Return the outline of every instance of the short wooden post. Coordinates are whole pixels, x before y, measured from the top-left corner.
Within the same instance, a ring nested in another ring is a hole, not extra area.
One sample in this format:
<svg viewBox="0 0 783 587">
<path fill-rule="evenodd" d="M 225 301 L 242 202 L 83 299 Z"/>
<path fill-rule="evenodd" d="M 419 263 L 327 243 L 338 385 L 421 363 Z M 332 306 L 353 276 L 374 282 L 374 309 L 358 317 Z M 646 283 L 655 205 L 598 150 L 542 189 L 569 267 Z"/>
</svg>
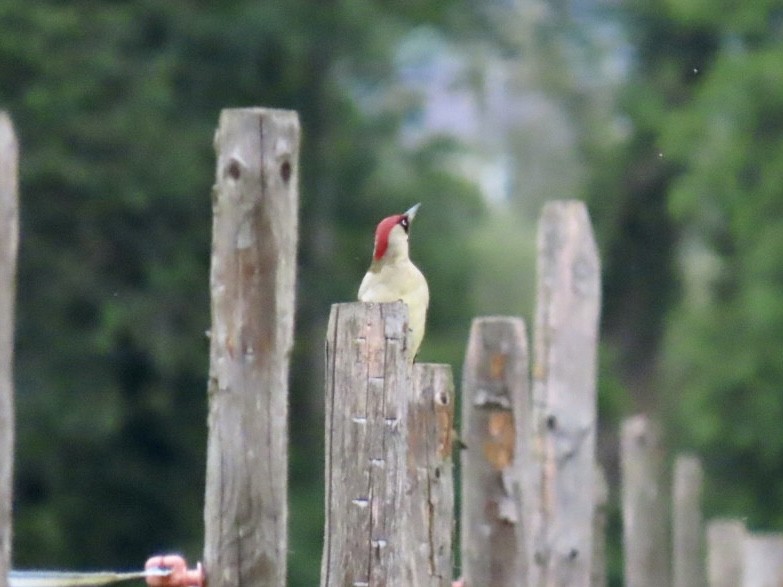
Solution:
<svg viewBox="0 0 783 587">
<path fill-rule="evenodd" d="M 591 587 L 606 587 L 608 583 L 607 574 L 606 537 L 608 518 L 609 488 L 603 468 L 597 464 L 595 477 L 594 494 L 595 505 L 593 523 L 593 554 Z"/>
<path fill-rule="evenodd" d="M 529 429 L 530 411 L 528 373 L 528 348 L 525 324 L 520 318 L 500 317 L 486 317 L 473 320 L 464 364 L 462 393 L 462 439 L 466 447 L 462 452 L 462 527 L 461 539 L 462 569 L 466 584 L 487 587 L 515 586 L 526 584 L 526 537 L 524 523 L 526 517 L 523 502 L 525 468 L 530 462 Z"/>
<path fill-rule="evenodd" d="M 669 552 L 667 536 L 667 511 L 664 486 L 662 479 L 663 469 L 663 454 L 659 426 L 643 415 L 638 415 L 623 421 L 621 432 L 622 513 L 623 521 L 625 565 L 625 586 L 630 587 L 658 587 L 669 584 Z"/>
<path fill-rule="evenodd" d="M 677 457 L 674 467 L 672 501 L 673 587 L 702 587 L 706 586 L 705 558 L 703 546 L 703 530 L 701 506 L 703 479 L 703 471 L 699 459 L 691 455 L 682 455 Z"/>
<path fill-rule="evenodd" d="M 7 573 L 10 568 L 12 514 L 12 484 L 14 429 L 14 404 L 13 399 L 14 309 L 18 239 L 18 145 L 11 120 L 5 112 L 0 111 L 0 587 L 6 587 Z"/>
<path fill-rule="evenodd" d="M 579 201 L 555 201 L 545 206 L 538 228 L 537 294 L 533 369 L 534 431 L 538 457 L 538 470 L 534 477 L 533 540 L 530 586 L 588 586 L 591 580 L 592 534 L 594 501 L 595 441 L 597 420 L 596 383 L 598 328 L 600 305 L 600 273 L 599 260 L 586 207 Z"/>
<path fill-rule="evenodd" d="M 287 418 L 289 354 L 293 340 L 294 300 L 297 230 L 299 123 L 295 112 L 255 108 L 223 110 L 216 136 L 217 168 L 213 199 L 213 244 L 210 282 L 212 319 L 210 352 L 209 417 L 205 506 L 205 566 L 209 587 L 233 587 L 237 585 L 284 587 L 286 578 L 287 542 Z"/>
<path fill-rule="evenodd" d="M 412 576 L 404 585 L 412 587 L 451 587 L 453 564 L 452 544 L 454 520 L 454 496 L 452 450 L 454 429 L 454 386 L 450 365 L 414 364 L 413 369 L 413 391 L 408 414 L 408 456 L 411 517 L 409 524 L 412 537 L 407 554 L 403 552 L 403 558 L 413 560 Z"/>
<path fill-rule="evenodd" d="M 743 565 L 743 553 L 746 531 L 744 523 L 740 520 L 732 519 L 716 519 L 709 522 L 707 526 L 707 562 L 709 587 L 736 587 L 742 585 Z"/>
<path fill-rule="evenodd" d="M 783 533 L 759 533 L 746 535 L 744 542 L 743 555 L 743 570 L 741 587 L 780 587 L 783 583 Z"/>
<path fill-rule="evenodd" d="M 406 493 L 408 438 L 408 410 L 411 392 L 411 369 L 406 350 L 407 324 L 407 307 L 400 302 L 389 304 L 352 303 L 332 305 L 326 340 L 326 460 L 325 531 L 321 578 L 321 587 L 361 587 L 381 585 L 411 585 L 413 561 L 406 558 L 411 540 L 407 523 L 411 518 Z"/>
</svg>

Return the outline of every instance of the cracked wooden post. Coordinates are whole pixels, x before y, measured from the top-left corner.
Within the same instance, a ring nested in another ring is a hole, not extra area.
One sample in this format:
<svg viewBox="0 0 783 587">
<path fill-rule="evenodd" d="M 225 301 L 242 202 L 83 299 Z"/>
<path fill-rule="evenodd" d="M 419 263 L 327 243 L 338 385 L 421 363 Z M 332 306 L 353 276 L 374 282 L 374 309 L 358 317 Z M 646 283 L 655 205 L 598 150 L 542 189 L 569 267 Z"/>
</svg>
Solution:
<svg viewBox="0 0 783 587">
<path fill-rule="evenodd" d="M 509 317 L 484 317 L 473 320 L 470 334 L 463 373 L 462 398 L 462 440 L 466 447 L 462 452 L 462 507 L 461 540 L 462 570 L 466 585 L 488 587 L 526 585 L 526 514 L 523 501 L 525 488 L 524 471 L 529 462 L 529 397 L 528 348 L 525 324 L 522 319 Z"/>
<path fill-rule="evenodd" d="M 670 584 L 669 577 L 668 514 L 663 478 L 663 453 L 660 430 L 657 424 L 642 414 L 624 420 L 621 430 L 621 464 L 623 535 L 625 559 L 625 586 L 630 587 L 657 587 Z"/>
<path fill-rule="evenodd" d="M 679 455 L 675 461 L 672 487 L 672 535 L 673 587 L 706 587 L 705 559 L 703 544 L 703 530 L 701 505 L 703 478 L 703 471 L 699 459 L 692 455 Z"/>
<path fill-rule="evenodd" d="M 746 531 L 744 523 L 737 519 L 716 519 L 710 521 L 707 526 L 707 570 L 709 587 L 737 587 L 742 585 L 743 561 L 743 548 Z"/>
<path fill-rule="evenodd" d="M 545 206 L 538 227 L 537 293 L 532 376 L 533 386 L 533 427 L 536 458 L 531 496 L 534 501 L 532 512 L 532 545 L 529 555 L 529 585 L 553 587 L 585 587 L 590 585 L 593 547 L 592 533 L 594 504 L 595 444 L 597 419 L 596 382 L 598 331 L 600 308 L 600 269 L 598 255 L 586 207 L 579 201 L 554 201 Z"/>
<path fill-rule="evenodd" d="M 783 533 L 752 533 L 745 536 L 743 547 L 743 569 L 741 587 L 780 587 L 783 583 Z"/>
<path fill-rule="evenodd" d="M 209 587 L 233 587 L 237 585 L 283 587 L 286 581 L 288 432 L 287 423 L 289 355 L 293 341 L 294 301 L 297 231 L 299 124 L 296 112 L 255 108 L 222 110 L 215 140 L 217 155 L 216 184 L 213 191 L 213 242 L 210 279 L 212 322 L 210 340 L 209 417 L 205 505 L 205 568 Z"/>
<path fill-rule="evenodd" d="M 408 456 L 411 517 L 408 528 L 412 535 L 403 557 L 411 559 L 414 563 L 411 578 L 405 581 L 406 587 L 451 587 L 453 561 L 452 546 L 454 519 L 454 498 L 452 448 L 454 437 L 454 388 L 451 367 L 447 365 L 425 364 L 414 364 L 413 369 L 413 392 L 408 414 Z"/>
<path fill-rule="evenodd" d="M 18 239 L 18 145 L 11 120 L 5 112 L 0 111 L 0 587 L 7 587 L 7 573 L 10 569 L 12 510 L 12 480 L 14 436 L 13 365 L 14 343 L 14 309 Z"/>
<path fill-rule="evenodd" d="M 387 304 L 355 303 L 332 305 L 326 340 L 325 424 L 326 478 L 325 513 L 325 531 L 321 578 L 321 587 L 361 587 L 387 585 L 412 585 L 410 550 L 407 523 L 411 518 L 406 492 L 408 437 L 408 410 L 411 392 L 411 369 L 406 349 L 408 325 L 407 307 L 401 302 Z"/>
</svg>

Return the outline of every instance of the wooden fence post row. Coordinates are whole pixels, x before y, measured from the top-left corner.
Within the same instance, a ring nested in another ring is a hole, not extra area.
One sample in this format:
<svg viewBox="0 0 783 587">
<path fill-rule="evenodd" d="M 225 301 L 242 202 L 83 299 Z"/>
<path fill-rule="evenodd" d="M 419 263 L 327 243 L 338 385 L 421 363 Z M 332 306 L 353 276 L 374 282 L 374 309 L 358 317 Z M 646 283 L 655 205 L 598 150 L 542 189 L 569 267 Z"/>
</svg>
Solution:
<svg viewBox="0 0 783 587">
<path fill-rule="evenodd" d="M 14 303 L 15 297 L 16 265 L 18 242 L 18 146 L 11 120 L 5 112 L 0 111 L 0 587 L 6 587 L 7 573 L 10 567 L 12 510 L 12 485 L 14 425 L 13 378 L 12 374 L 13 364 Z"/>
<path fill-rule="evenodd" d="M 783 533 L 747 533 L 744 522 L 736 519 L 717 519 L 710 522 L 707 527 L 707 563 L 709 587 L 778 587 L 783 584 Z"/>
<path fill-rule="evenodd" d="M 668 505 L 663 469 L 662 441 L 658 424 L 644 416 L 635 416 L 624 421 L 621 434 L 622 497 L 625 567 L 625 585 L 629 586 L 720 587 L 778 587 L 783 585 L 783 533 L 748 533 L 742 520 L 714 519 L 703 529 L 701 508 L 704 474 L 699 460 L 691 455 L 679 455 L 674 462 L 671 501 L 671 527 L 672 549 L 669 549 Z"/>
<path fill-rule="evenodd" d="M 579 202 L 554 202 L 545 208 L 539 235 L 539 278 L 532 399 L 529 381 L 527 335 L 522 319 L 498 317 L 477 319 L 472 326 L 463 375 L 463 457 L 462 562 L 466 585 L 487 587 L 529 585 L 556 586 L 589 585 L 606 580 L 592 569 L 593 554 L 604 542 L 593 543 L 593 526 L 604 526 L 602 505 L 607 500 L 595 473 L 596 369 L 600 291 L 598 257 L 585 207 Z M 451 378 L 441 366 L 416 365 L 412 374 L 404 353 L 407 330 L 407 310 L 400 304 L 353 304 L 333 305 L 326 342 L 326 529 L 321 583 L 323 587 L 378 585 L 450 585 L 451 520 L 453 501 L 450 460 L 451 442 Z"/>
<path fill-rule="evenodd" d="M 701 508 L 703 473 L 699 460 L 691 455 L 680 455 L 675 460 L 670 503 L 664 477 L 664 456 L 660 426 L 653 420 L 641 414 L 624 420 L 621 430 L 621 457 L 623 532 L 625 563 L 625 584 L 629 586 L 649 587 L 670 584 L 676 587 L 703 587 L 707 585 L 706 558 Z M 724 585 L 723 580 L 731 575 L 721 571 L 716 579 L 710 579 L 710 584 Z M 737 587 L 741 584 L 730 578 L 729 583 Z M 671 506 L 671 529 L 669 523 L 669 502 Z M 725 563 L 730 558 L 721 557 Z"/>
<path fill-rule="evenodd" d="M 463 374 L 463 451 L 462 560 L 467 587 L 605 587 L 606 482 L 595 460 L 596 406 L 596 365 L 600 295 L 599 261 L 586 210 L 580 202 L 566 201 L 547 204 L 539 224 L 537 294 L 531 370 L 524 321 L 513 317 L 478 318 L 472 325 Z M 209 408 L 204 561 L 211 587 L 250 585 L 284 587 L 286 579 L 288 369 L 293 337 L 298 195 L 299 121 L 294 112 L 254 108 L 222 111 L 215 142 L 218 157 L 213 202 Z M 454 384 L 449 365 L 410 364 L 407 355 L 407 307 L 397 304 L 338 304 L 332 307 L 326 343 L 326 518 L 321 587 L 450 587 L 452 579 Z M 783 534 L 749 534 L 740 520 L 710 521 L 704 540 L 700 507 L 704 474 L 696 457 L 683 456 L 676 459 L 671 496 L 673 519 L 670 549 L 660 430 L 655 422 L 638 415 L 624 422 L 621 432 L 622 505 L 626 586 L 723 587 L 779 587 L 783 582 Z M 0 587 L 6 587 L 10 556 L 13 425 L 12 375 L 14 290 L 18 239 L 18 149 L 10 118 L 0 112 Z"/>
</svg>

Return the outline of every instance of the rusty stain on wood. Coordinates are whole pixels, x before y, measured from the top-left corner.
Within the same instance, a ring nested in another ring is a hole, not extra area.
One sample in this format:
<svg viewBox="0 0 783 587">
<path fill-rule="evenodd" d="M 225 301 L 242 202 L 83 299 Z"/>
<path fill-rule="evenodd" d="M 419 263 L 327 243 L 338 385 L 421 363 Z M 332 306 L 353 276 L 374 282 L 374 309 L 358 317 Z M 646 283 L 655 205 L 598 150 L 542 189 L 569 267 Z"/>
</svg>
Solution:
<svg viewBox="0 0 783 587">
<path fill-rule="evenodd" d="M 505 368 L 507 359 L 507 355 L 504 353 L 494 353 L 490 359 L 490 378 L 496 380 L 502 380 L 505 376 Z"/>
<path fill-rule="evenodd" d="M 495 470 L 501 471 L 512 464 L 514 455 L 515 432 L 512 412 L 508 410 L 493 410 L 488 414 L 487 425 L 487 429 L 488 437 L 484 444 L 484 452 L 485 456 Z"/>
<path fill-rule="evenodd" d="M 433 400 L 436 419 L 438 444 L 437 451 L 440 458 L 445 459 L 451 456 L 452 451 L 455 438 L 454 421 L 454 410 L 453 403 L 450 399 L 449 394 L 445 392 L 441 392 L 436 394 Z"/>
</svg>

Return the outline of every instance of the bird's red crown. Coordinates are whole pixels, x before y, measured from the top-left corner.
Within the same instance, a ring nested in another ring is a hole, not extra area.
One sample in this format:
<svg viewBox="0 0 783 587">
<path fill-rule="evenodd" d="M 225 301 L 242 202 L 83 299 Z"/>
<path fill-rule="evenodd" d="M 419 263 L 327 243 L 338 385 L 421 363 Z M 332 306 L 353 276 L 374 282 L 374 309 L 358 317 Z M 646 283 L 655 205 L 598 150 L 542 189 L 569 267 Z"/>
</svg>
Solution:
<svg viewBox="0 0 783 587">
<path fill-rule="evenodd" d="M 407 216 L 404 214 L 398 214 L 383 219 L 377 226 L 375 234 L 374 260 L 378 261 L 383 257 L 388 247 L 389 234 L 394 226 L 400 223 Z"/>
</svg>

